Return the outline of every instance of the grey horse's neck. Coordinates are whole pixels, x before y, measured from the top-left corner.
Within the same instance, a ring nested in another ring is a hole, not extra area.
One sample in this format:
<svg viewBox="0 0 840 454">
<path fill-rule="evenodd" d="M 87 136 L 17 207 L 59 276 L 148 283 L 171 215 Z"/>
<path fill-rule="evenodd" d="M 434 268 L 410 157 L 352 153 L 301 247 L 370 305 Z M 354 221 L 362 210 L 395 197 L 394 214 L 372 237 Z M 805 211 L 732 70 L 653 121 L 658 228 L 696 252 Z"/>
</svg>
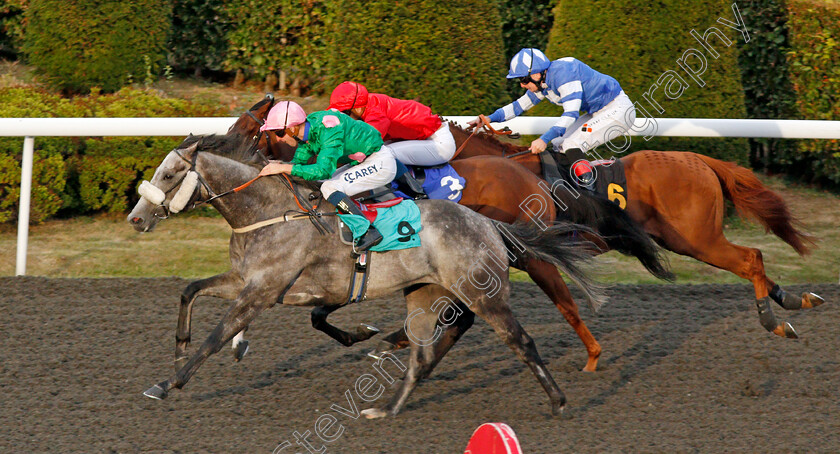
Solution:
<svg viewBox="0 0 840 454">
<path fill-rule="evenodd" d="M 263 177 L 241 191 L 214 200 L 210 203 L 227 221 L 232 228 L 240 228 L 264 220 L 280 216 L 291 210 L 298 210 L 291 193 L 276 177 Z M 204 152 L 199 154 L 196 164 L 196 169 L 216 195 L 239 186 L 256 177 L 260 171 L 256 168 L 228 158 Z M 210 197 L 205 188 L 202 188 L 202 197 Z"/>
</svg>

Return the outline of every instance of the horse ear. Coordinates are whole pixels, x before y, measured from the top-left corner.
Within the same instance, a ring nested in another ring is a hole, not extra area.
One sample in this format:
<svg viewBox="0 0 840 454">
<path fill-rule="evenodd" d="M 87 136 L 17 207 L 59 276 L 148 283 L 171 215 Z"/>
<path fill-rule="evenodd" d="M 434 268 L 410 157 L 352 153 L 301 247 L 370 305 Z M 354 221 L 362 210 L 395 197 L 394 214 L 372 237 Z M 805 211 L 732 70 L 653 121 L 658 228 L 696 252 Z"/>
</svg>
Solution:
<svg viewBox="0 0 840 454">
<path fill-rule="evenodd" d="M 275 97 L 274 97 L 273 93 L 266 93 L 265 98 L 273 102 L 275 101 Z"/>
<path fill-rule="evenodd" d="M 188 146 L 188 147 L 181 150 L 184 157 L 192 156 L 196 151 L 199 143 L 199 141 L 195 141 L 194 143 Z"/>
</svg>

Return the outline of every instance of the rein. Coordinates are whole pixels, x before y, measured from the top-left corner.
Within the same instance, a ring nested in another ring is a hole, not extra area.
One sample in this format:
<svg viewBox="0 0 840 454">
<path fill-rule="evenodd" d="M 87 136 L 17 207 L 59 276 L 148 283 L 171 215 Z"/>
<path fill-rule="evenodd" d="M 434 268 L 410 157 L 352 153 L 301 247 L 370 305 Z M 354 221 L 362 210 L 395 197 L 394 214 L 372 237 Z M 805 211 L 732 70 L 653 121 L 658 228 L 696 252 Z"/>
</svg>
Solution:
<svg viewBox="0 0 840 454">
<path fill-rule="evenodd" d="M 497 135 L 506 135 L 512 138 L 519 138 L 519 134 L 515 133 L 506 126 L 500 130 L 494 129 L 490 124 L 489 118 L 484 115 L 479 115 L 479 118 L 483 124 L 479 127 L 473 127 L 472 132 L 456 151 L 452 158 L 457 157 L 472 137 L 477 133 L 482 130 L 490 134 Z M 524 152 L 508 156 L 505 156 L 503 150 L 503 157 L 510 158 L 524 154 Z"/>
<path fill-rule="evenodd" d="M 327 233 L 333 233 L 332 227 L 321 219 L 324 216 L 334 215 L 334 213 L 323 213 L 317 210 L 318 206 L 312 206 L 302 197 L 293 181 L 284 173 L 282 181 L 286 187 L 292 194 L 297 206 L 303 212 L 289 216 L 288 212 L 282 216 L 263 221 L 244 227 L 232 229 L 236 233 L 244 233 L 269 225 L 290 220 L 305 219 L 309 219 L 322 236 Z M 195 163 L 197 159 L 198 150 L 196 150 L 191 160 L 187 159 L 176 150 L 174 150 L 177 156 L 190 164 L 190 171 L 196 173 L 198 180 L 211 196 L 207 199 L 202 201 L 194 202 L 193 207 L 208 203 L 212 201 L 220 198 L 243 190 L 262 177 L 261 174 L 245 183 L 232 189 L 219 194 L 215 193 L 206 181 L 195 169 Z"/>
</svg>

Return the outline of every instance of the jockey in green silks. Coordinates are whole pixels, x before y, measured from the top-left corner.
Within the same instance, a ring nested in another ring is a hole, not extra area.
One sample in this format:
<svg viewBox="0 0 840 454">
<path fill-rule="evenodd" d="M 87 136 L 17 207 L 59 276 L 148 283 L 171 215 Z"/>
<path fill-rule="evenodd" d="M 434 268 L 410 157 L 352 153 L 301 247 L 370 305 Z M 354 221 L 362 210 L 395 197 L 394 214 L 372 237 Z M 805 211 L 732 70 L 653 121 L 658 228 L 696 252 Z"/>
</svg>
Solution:
<svg viewBox="0 0 840 454">
<path fill-rule="evenodd" d="M 302 107 L 291 101 L 283 101 L 274 106 L 269 113 L 261 131 L 273 131 L 282 141 L 296 149 L 291 163 L 272 161 L 263 168 L 259 175 L 286 173 L 308 180 L 326 180 L 321 186 L 321 193 L 340 213 L 363 216 L 362 212 L 349 197 L 390 183 L 397 174 L 397 163 L 390 148 L 384 145 L 379 132 L 371 126 L 337 111 L 319 111 L 306 115 Z M 382 241 L 383 237 L 372 225 L 365 234 L 357 240 L 357 250 L 365 251 Z M 348 163 L 352 166 L 335 174 L 338 167 Z M 316 158 L 314 163 L 307 164 L 312 157 Z"/>
</svg>

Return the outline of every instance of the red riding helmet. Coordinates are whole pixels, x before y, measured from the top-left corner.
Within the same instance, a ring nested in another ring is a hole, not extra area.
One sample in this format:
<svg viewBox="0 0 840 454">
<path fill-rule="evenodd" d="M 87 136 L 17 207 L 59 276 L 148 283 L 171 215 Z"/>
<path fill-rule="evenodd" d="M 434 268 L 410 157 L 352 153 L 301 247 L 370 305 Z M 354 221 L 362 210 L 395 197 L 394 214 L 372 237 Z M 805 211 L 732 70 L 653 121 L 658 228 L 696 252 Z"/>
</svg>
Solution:
<svg viewBox="0 0 840 454">
<path fill-rule="evenodd" d="M 341 111 L 346 111 L 358 107 L 365 107 L 368 103 L 368 91 L 365 86 L 355 82 L 345 81 L 337 86 L 330 95 L 330 103 L 329 108 Z"/>
</svg>

